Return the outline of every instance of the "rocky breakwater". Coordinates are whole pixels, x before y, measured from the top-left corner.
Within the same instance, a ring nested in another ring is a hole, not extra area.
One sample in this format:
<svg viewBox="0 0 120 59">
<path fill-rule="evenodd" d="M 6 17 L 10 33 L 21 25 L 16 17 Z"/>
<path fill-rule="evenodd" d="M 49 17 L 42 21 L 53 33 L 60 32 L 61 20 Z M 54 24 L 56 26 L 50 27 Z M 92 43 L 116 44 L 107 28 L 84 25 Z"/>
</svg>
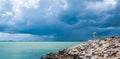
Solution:
<svg viewBox="0 0 120 59">
<path fill-rule="evenodd" d="M 111 37 L 109 38 L 104 38 L 92 40 L 90 40 L 86 42 L 70 48 L 62 50 L 57 53 L 52 53 L 48 54 L 44 57 L 41 57 L 41 59 L 120 59 L 120 37 Z"/>
</svg>

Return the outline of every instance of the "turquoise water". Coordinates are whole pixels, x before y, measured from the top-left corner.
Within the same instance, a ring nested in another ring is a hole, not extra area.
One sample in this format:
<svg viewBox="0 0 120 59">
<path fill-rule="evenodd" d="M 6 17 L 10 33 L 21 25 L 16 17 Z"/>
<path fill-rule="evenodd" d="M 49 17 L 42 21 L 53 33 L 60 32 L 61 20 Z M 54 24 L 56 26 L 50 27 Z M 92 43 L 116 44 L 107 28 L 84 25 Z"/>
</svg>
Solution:
<svg viewBox="0 0 120 59">
<path fill-rule="evenodd" d="M 45 55 L 46 54 L 52 52 L 56 52 L 61 49 L 67 48 L 75 45 L 80 44 L 80 42 L 0 42 L 0 59 L 40 59 L 40 57 Z"/>
</svg>

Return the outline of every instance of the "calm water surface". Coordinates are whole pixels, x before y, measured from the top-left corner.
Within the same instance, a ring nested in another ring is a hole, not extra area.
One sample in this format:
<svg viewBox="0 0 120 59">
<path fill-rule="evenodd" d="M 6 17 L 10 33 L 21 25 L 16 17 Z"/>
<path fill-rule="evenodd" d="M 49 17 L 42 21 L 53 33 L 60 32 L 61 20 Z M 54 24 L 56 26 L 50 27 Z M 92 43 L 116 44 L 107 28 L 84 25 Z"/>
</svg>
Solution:
<svg viewBox="0 0 120 59">
<path fill-rule="evenodd" d="M 40 57 L 45 55 L 46 54 L 52 52 L 56 52 L 61 49 L 67 48 L 75 45 L 80 44 L 80 42 L 0 42 L 0 59 L 40 59 Z"/>
</svg>

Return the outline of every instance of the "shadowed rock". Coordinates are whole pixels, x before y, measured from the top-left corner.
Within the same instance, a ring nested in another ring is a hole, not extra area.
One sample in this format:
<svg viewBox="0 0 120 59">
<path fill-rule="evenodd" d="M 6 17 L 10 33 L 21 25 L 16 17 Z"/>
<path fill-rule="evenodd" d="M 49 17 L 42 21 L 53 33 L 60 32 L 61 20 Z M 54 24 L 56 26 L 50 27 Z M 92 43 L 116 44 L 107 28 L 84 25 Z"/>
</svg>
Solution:
<svg viewBox="0 0 120 59">
<path fill-rule="evenodd" d="M 51 53 L 46 55 L 45 57 L 41 58 L 42 59 L 120 59 L 120 37 L 118 37 L 112 36 L 114 37 L 107 38 L 103 38 L 94 40 L 90 40 L 86 42 L 82 43 L 84 44 L 79 44 L 79 45 L 66 49 L 58 51 L 58 53 Z"/>
</svg>

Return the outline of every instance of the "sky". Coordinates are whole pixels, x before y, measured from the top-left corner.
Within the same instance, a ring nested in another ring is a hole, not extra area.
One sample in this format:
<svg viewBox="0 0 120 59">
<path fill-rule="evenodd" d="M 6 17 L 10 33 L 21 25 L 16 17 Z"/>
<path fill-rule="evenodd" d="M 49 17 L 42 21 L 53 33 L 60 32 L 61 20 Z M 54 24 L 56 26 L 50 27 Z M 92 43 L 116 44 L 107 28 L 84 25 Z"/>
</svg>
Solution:
<svg viewBox="0 0 120 59">
<path fill-rule="evenodd" d="M 92 32 L 97 32 L 97 37 L 99 38 L 103 37 L 118 36 L 120 35 L 120 1 L 118 0 L 0 0 L 0 41 L 83 41 L 88 40 L 93 38 Z"/>
</svg>

